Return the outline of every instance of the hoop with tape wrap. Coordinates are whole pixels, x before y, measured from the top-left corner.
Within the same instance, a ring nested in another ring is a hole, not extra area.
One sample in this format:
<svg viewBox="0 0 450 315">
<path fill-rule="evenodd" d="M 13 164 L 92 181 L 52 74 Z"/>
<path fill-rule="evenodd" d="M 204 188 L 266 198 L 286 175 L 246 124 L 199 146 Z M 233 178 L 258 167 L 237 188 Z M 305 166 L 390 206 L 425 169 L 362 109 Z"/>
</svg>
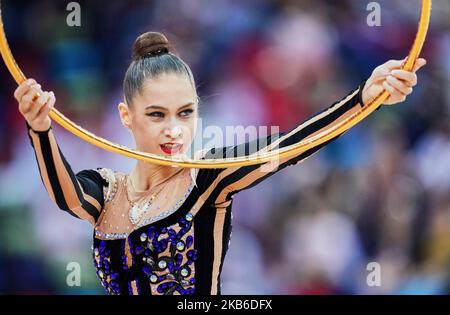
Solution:
<svg viewBox="0 0 450 315">
<path fill-rule="evenodd" d="M 99 137 L 74 123 L 55 108 L 53 108 L 49 114 L 50 118 L 67 130 L 83 140 L 107 151 L 120 154 L 124 156 L 163 166 L 173 166 L 203 169 L 234 167 L 253 165 L 272 161 L 273 160 L 297 155 L 307 151 L 328 141 L 348 130 L 368 116 L 373 112 L 388 99 L 390 94 L 385 90 L 369 104 L 357 112 L 351 115 L 333 127 L 310 138 L 289 146 L 274 150 L 265 149 L 253 154 L 245 156 L 219 159 L 207 159 L 197 160 L 181 157 L 171 158 L 134 150 Z M 421 5 L 421 15 L 416 36 L 413 44 L 403 68 L 404 70 L 412 71 L 415 63 L 421 52 L 427 36 L 430 20 L 432 4 L 432 0 L 422 0 Z M 17 84 L 20 84 L 26 81 L 26 77 L 22 72 L 15 60 L 9 47 L 3 25 L 1 5 L 4 1 L 0 1 L 0 48 L 1 54 L 7 67 Z M 276 141 L 279 142 L 284 141 L 282 136 Z"/>
</svg>

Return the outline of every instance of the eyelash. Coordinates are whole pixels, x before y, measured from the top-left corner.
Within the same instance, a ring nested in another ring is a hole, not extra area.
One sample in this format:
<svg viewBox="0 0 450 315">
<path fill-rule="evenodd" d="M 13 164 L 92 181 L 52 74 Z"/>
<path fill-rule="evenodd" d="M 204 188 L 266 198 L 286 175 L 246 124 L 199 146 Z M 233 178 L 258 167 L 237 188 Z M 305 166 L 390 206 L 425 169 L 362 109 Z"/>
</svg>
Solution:
<svg viewBox="0 0 450 315">
<path fill-rule="evenodd" d="M 153 112 L 145 115 L 147 115 L 147 116 L 159 118 L 164 118 L 164 113 L 160 112 Z M 190 114 L 191 114 L 195 111 L 193 109 L 189 109 L 187 110 L 186 110 L 180 113 L 180 114 L 188 112 Z M 182 117 L 186 117 L 189 115 L 184 115 L 186 116 L 182 116 Z M 157 116 L 154 115 L 157 114 L 161 114 Z M 161 115 L 163 116 L 160 116 Z"/>
</svg>

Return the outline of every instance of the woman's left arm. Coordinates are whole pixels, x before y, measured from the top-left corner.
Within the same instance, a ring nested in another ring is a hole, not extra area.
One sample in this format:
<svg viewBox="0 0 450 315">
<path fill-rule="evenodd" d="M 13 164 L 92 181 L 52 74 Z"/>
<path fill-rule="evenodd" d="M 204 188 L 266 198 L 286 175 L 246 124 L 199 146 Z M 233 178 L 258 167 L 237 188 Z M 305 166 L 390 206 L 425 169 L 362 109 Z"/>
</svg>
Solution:
<svg viewBox="0 0 450 315">
<path fill-rule="evenodd" d="M 413 92 L 413 88 L 417 83 L 417 71 L 426 64 L 425 59 L 420 58 L 411 72 L 400 70 L 405 60 L 391 60 L 376 68 L 370 77 L 366 80 L 355 90 L 339 101 L 287 132 L 277 133 L 235 146 L 211 149 L 204 157 L 208 159 L 232 157 L 254 154 L 272 144 L 271 150 L 283 148 L 300 142 L 332 128 L 366 105 L 386 89 L 391 94 L 384 104 L 391 105 L 405 101 L 406 97 Z M 228 168 L 220 170 L 217 176 L 215 186 L 220 188 L 223 198 L 218 198 L 226 200 L 235 193 L 253 186 L 290 165 L 298 164 L 341 136 L 344 132 L 326 142 L 298 155 L 278 159 L 275 164 L 270 162 L 249 166 Z"/>
</svg>

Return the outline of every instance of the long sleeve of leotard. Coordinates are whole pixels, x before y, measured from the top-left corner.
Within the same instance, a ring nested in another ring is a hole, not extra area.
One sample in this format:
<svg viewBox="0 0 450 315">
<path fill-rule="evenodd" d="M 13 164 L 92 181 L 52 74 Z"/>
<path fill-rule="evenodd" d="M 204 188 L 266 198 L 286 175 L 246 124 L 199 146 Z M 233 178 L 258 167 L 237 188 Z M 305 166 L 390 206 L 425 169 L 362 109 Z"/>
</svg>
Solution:
<svg viewBox="0 0 450 315">
<path fill-rule="evenodd" d="M 202 158 L 211 159 L 230 157 L 235 157 L 257 153 L 271 144 L 270 150 L 278 149 L 292 145 L 315 136 L 332 128 L 354 113 L 358 111 L 365 106 L 362 100 L 362 92 L 367 80 L 364 80 L 358 87 L 341 100 L 336 102 L 308 119 L 289 131 L 271 134 L 266 137 L 260 137 L 255 140 L 238 145 L 211 149 Z M 216 187 L 218 200 L 227 200 L 234 194 L 245 189 L 252 187 L 290 165 L 294 165 L 306 159 L 317 152 L 328 144 L 334 141 L 347 131 L 320 145 L 314 147 L 300 154 L 286 158 L 280 158 L 274 169 L 264 163 L 250 166 L 238 167 L 231 167 L 215 171 L 214 182 Z"/>
<path fill-rule="evenodd" d="M 95 170 L 84 170 L 76 174 L 73 172 L 71 167 L 61 151 L 51 127 L 46 131 L 39 132 L 32 129 L 30 125 L 26 122 L 28 136 L 31 142 L 36 158 L 41 179 L 50 198 L 54 201 L 58 208 L 80 219 L 88 221 L 94 225 L 97 220 L 103 207 L 103 187 L 107 184 L 100 174 Z"/>
</svg>

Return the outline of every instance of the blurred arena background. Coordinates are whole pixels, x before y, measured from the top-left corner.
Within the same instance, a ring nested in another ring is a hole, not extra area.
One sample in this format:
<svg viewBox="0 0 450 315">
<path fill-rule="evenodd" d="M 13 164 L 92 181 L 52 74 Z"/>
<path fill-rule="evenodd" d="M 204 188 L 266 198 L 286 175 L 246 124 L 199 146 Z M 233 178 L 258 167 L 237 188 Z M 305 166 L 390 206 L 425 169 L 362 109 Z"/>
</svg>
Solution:
<svg viewBox="0 0 450 315">
<path fill-rule="evenodd" d="M 313 1 L 281 0 L 237 0 L 79 1 L 82 9 L 82 27 L 69 27 L 66 23 L 68 1 L 38 1 L 1 1 L 6 31 L 13 53 L 26 75 L 37 79 L 45 89 L 55 91 L 58 109 L 88 130 L 117 143 L 132 146 L 131 136 L 121 126 L 117 111 L 123 76 L 131 58 L 131 45 L 138 34 L 149 30 L 162 32 L 167 35 L 182 58 L 192 66 L 202 100 L 201 111 L 205 124 L 280 126 L 281 131 L 293 127 L 311 115 L 339 100 L 352 90 L 380 64 L 390 59 L 404 59 L 414 38 L 419 16 L 420 0 L 381 0 L 382 27 L 369 27 L 366 22 L 368 0 Z M 242 192 L 235 198 L 232 241 L 222 274 L 223 294 L 449 294 L 450 289 L 450 4 L 447 0 L 434 0 L 431 28 L 423 56 L 429 63 L 419 74 L 420 82 L 413 95 L 403 104 L 381 110 L 303 164 L 289 168 L 250 190 Z M 3 64 L 0 68 L 0 145 L 0 294 L 104 294 L 103 289 L 95 274 L 91 258 L 91 226 L 59 210 L 51 201 L 42 185 L 34 154 L 26 134 L 25 123 L 12 96 L 16 86 Z M 53 123 L 59 145 L 75 172 L 99 166 L 128 172 L 136 161 L 101 150 L 82 141 Z M 81 287 L 71 287 L 66 284 L 67 266 L 71 262 L 80 263 L 82 275 Z M 371 287 L 366 284 L 367 266 L 372 261 L 381 265 L 381 286 Z"/>
</svg>

